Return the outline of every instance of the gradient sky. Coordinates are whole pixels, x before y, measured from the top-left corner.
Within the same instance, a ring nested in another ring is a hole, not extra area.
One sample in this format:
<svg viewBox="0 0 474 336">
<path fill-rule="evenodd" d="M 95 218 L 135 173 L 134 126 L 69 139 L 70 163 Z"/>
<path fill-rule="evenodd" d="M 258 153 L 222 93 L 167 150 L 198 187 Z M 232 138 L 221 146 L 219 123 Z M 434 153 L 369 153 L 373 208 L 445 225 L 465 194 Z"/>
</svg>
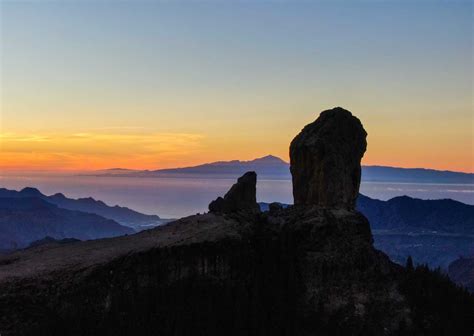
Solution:
<svg viewBox="0 0 474 336">
<path fill-rule="evenodd" d="M 422 167 L 474 172 L 473 49 L 473 10 L 471 1 L 201 1 L 8 1 L 0 0 L 1 40 L 1 70 L 0 169 L 96 169 L 118 167 L 149 169 L 191 165 L 215 160 L 250 159 L 271 153 L 288 160 L 288 144 L 304 125 L 316 119 L 320 111 L 337 106 L 349 109 L 360 118 L 369 134 L 367 152 L 362 163 L 408 167 Z"/>
</svg>

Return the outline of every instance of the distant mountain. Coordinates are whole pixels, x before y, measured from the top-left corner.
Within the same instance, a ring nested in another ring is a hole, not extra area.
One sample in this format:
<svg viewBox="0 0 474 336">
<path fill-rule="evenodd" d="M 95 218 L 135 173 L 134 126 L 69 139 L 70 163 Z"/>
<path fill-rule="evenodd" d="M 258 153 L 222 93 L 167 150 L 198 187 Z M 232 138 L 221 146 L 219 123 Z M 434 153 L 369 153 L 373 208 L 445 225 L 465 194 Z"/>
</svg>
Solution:
<svg viewBox="0 0 474 336">
<path fill-rule="evenodd" d="M 431 169 L 419 168 L 404 168 L 381 166 L 362 166 L 362 181 L 381 182 L 394 182 L 417 183 L 449 183 L 474 184 L 474 174 L 470 173 L 447 171 L 443 171 Z"/>
<path fill-rule="evenodd" d="M 403 196 L 393 198 L 387 201 L 376 200 L 360 194 L 357 200 L 357 209 L 363 213 L 369 220 L 373 230 L 387 230 L 403 232 L 415 232 L 420 233 L 433 232 L 469 235 L 474 235 L 474 206 L 448 199 L 436 200 L 424 200 Z"/>
<path fill-rule="evenodd" d="M 417 264 L 426 263 L 432 267 L 439 267 L 446 269 L 451 262 L 460 256 L 474 255 L 474 206 L 451 200 L 424 200 L 403 196 L 384 201 L 378 200 L 359 194 L 357 202 L 357 209 L 365 215 L 369 220 L 374 238 L 375 247 L 385 252 L 396 262 L 403 264 L 410 255 Z M 268 210 L 268 203 L 259 203 L 262 211 Z"/>
<path fill-rule="evenodd" d="M 247 171 L 255 171 L 260 178 L 292 179 L 289 169 L 289 164 L 276 156 L 269 155 L 249 161 L 241 161 L 237 160 L 229 161 L 221 161 L 189 167 L 168 169 L 152 170 L 144 170 L 140 171 L 115 168 L 108 170 L 95 171 L 92 175 L 96 176 L 133 177 L 162 177 L 180 175 L 208 175 L 223 176 L 235 178 L 241 175 Z M 362 180 L 368 182 L 395 182 L 418 183 L 451 183 L 474 184 L 474 174 L 467 173 L 418 168 L 403 168 L 379 166 L 362 166 Z"/>
<path fill-rule="evenodd" d="M 464 287 L 472 293 L 474 293 L 474 257 L 464 258 L 466 257 L 461 257 L 450 264 L 448 270 L 448 274 L 451 279 L 456 283 Z"/>
<path fill-rule="evenodd" d="M 237 160 L 229 161 L 221 161 L 189 167 L 168 169 L 127 172 L 121 174 L 114 170 L 114 173 L 104 175 L 142 177 L 156 177 L 173 175 L 222 175 L 230 177 L 239 176 L 248 171 L 256 171 L 258 175 L 268 177 L 282 178 L 285 179 L 290 178 L 289 164 L 280 158 L 270 155 L 267 156 L 248 161 L 241 161 Z"/>
<path fill-rule="evenodd" d="M 96 173 L 106 174 L 113 175 L 117 175 L 129 173 L 140 172 L 140 170 L 129 169 L 119 168 L 108 168 L 110 169 L 97 170 Z"/>
<path fill-rule="evenodd" d="M 59 193 L 49 196 L 44 195 L 37 188 L 30 188 L 26 187 L 20 191 L 11 190 L 0 188 L 0 198 L 5 197 L 15 198 L 30 197 L 36 197 L 47 201 L 63 209 L 74 210 L 96 214 L 115 221 L 122 225 L 130 226 L 136 229 L 142 229 L 151 226 L 155 226 L 167 222 L 156 215 L 146 215 L 130 209 L 126 207 L 114 206 L 110 206 L 99 200 L 96 200 L 90 197 L 86 198 L 73 199 L 65 197 L 63 194 Z"/>
<path fill-rule="evenodd" d="M 8 250 L 26 247 L 31 243 L 49 236 L 55 239 L 74 238 L 82 240 L 86 240 L 119 236 L 136 232 L 131 228 L 123 226 L 112 220 L 104 218 L 95 214 L 81 212 L 63 209 L 47 201 L 37 197 L 26 197 L 0 197 L 0 249 L 4 250 Z"/>
<path fill-rule="evenodd" d="M 359 193 L 357 201 L 356 208 L 368 218 L 371 225 L 372 230 L 385 230 L 393 232 L 428 233 L 474 235 L 474 206 L 448 199 L 438 200 L 426 200 L 418 199 L 406 196 L 395 197 L 387 201 L 373 199 Z M 259 204 L 262 211 L 267 211 L 269 207 L 269 203 L 261 202 Z M 289 205 L 280 203 L 284 208 Z"/>
<path fill-rule="evenodd" d="M 461 255 L 465 256 L 474 254 L 474 206 L 448 199 L 436 200 L 424 200 L 403 196 L 393 198 L 387 201 L 382 201 L 359 195 L 357 202 L 357 209 L 363 213 L 369 220 L 373 232 L 375 247 L 385 252 L 396 262 L 404 264 L 408 256 L 412 256 L 415 263 L 426 263 L 432 267 L 440 267 L 446 270 L 450 263 Z"/>
</svg>

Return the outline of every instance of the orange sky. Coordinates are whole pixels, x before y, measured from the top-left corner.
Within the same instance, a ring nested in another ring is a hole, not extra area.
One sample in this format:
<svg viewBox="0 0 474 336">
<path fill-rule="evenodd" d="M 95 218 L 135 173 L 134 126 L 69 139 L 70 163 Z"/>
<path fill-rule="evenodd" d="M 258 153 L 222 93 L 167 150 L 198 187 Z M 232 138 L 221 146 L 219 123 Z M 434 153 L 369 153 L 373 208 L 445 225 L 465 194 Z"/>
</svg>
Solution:
<svg viewBox="0 0 474 336">
<path fill-rule="evenodd" d="M 265 131 L 244 137 L 241 132 L 231 135 L 195 133 L 163 133 L 132 129 L 97 130 L 92 132 L 70 133 L 44 132 L 22 134 L 6 132 L 0 134 L 0 170 L 67 170 L 93 170 L 117 167 L 135 169 L 155 169 L 188 166 L 214 161 L 235 159 L 248 160 L 270 154 L 276 155 L 288 161 L 288 146 L 292 138 L 299 130 L 297 126 L 292 126 L 290 132 L 284 133 L 277 128 Z M 402 167 L 420 167 L 469 172 L 473 172 L 472 147 L 471 136 L 468 128 L 464 134 L 465 140 L 459 143 L 460 134 L 433 132 L 427 127 L 418 129 L 414 124 L 412 131 L 407 130 L 400 132 L 397 123 L 392 123 L 393 130 L 388 127 L 381 132 L 376 133 L 381 127 L 374 126 L 374 133 L 368 127 L 368 149 L 363 160 L 364 165 L 384 165 Z M 462 132 L 461 125 L 453 132 Z"/>
<path fill-rule="evenodd" d="M 474 143 L 472 2 L 343 2 L 222 3 L 126 2 L 112 5 L 107 2 L 4 2 L 0 4 L 0 170 L 91 170 L 115 167 L 147 169 L 187 166 L 219 160 L 247 160 L 271 154 L 288 160 L 288 144 L 304 125 L 315 120 L 322 110 L 341 105 L 360 118 L 369 135 L 364 164 L 415 167 L 474 172 Z"/>
</svg>

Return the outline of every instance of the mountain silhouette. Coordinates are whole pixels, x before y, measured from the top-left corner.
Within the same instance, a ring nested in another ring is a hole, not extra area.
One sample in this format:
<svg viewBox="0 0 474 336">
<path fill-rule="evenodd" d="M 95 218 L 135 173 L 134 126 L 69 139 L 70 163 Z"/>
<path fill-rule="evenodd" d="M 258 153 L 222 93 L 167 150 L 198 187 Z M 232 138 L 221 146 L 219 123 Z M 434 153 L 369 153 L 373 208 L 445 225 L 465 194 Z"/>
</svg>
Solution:
<svg viewBox="0 0 474 336">
<path fill-rule="evenodd" d="M 151 226 L 155 226 L 167 222 L 156 215 L 146 215 L 125 207 L 115 206 L 110 206 L 99 200 L 96 200 L 90 197 L 86 198 L 72 199 L 60 193 L 49 196 L 48 197 L 35 188 L 27 187 L 20 191 L 10 190 L 4 188 L 0 188 L 0 198 L 5 197 L 15 198 L 32 197 L 36 197 L 42 199 L 63 209 L 74 210 L 95 214 L 115 221 L 122 225 L 132 227 L 138 230 Z"/>
<path fill-rule="evenodd" d="M 81 240 L 86 240 L 119 236 L 136 232 L 131 228 L 123 226 L 112 220 L 104 218 L 95 214 L 63 209 L 41 198 L 29 196 L 35 194 L 34 189 L 30 188 L 24 197 L 17 197 L 13 198 L 5 197 L 0 197 L 0 250 L 9 250 L 26 247 L 32 242 L 43 239 L 47 236 L 55 239 L 74 238 Z"/>
<path fill-rule="evenodd" d="M 236 178 L 248 171 L 255 171 L 262 178 L 291 179 L 289 168 L 289 163 L 273 155 L 269 155 L 262 157 L 247 161 L 234 160 L 228 161 L 220 161 L 187 167 L 153 170 L 131 170 L 120 168 L 115 168 L 108 170 L 101 170 L 87 175 L 99 176 L 132 177 L 161 177 L 181 175 L 207 175 L 224 176 L 227 178 Z M 362 181 L 369 182 L 420 183 L 451 183 L 474 184 L 474 174 L 468 173 L 419 168 L 404 168 L 384 166 L 362 166 Z"/>
</svg>

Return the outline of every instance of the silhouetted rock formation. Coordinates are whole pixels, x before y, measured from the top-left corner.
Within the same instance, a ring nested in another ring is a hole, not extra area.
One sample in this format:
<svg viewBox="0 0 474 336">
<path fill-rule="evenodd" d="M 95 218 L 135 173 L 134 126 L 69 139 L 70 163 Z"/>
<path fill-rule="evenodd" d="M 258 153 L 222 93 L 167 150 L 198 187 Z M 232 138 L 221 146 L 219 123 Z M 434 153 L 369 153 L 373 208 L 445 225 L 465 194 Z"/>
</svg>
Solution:
<svg viewBox="0 0 474 336">
<path fill-rule="evenodd" d="M 361 176 L 361 170 L 360 161 L 366 149 L 366 133 L 360 121 L 347 110 L 338 107 L 330 110 L 323 111 L 316 121 L 304 127 L 302 131 L 294 138 L 290 146 L 290 167 L 293 183 L 294 205 L 317 205 L 323 207 L 329 207 L 353 209 L 358 193 Z"/>
<path fill-rule="evenodd" d="M 255 172 L 248 172 L 241 176 L 238 180 L 230 189 L 223 198 L 219 197 L 209 204 L 209 211 L 217 213 L 230 213 L 240 211 L 261 211 L 256 201 L 256 188 L 257 176 Z"/>
</svg>

